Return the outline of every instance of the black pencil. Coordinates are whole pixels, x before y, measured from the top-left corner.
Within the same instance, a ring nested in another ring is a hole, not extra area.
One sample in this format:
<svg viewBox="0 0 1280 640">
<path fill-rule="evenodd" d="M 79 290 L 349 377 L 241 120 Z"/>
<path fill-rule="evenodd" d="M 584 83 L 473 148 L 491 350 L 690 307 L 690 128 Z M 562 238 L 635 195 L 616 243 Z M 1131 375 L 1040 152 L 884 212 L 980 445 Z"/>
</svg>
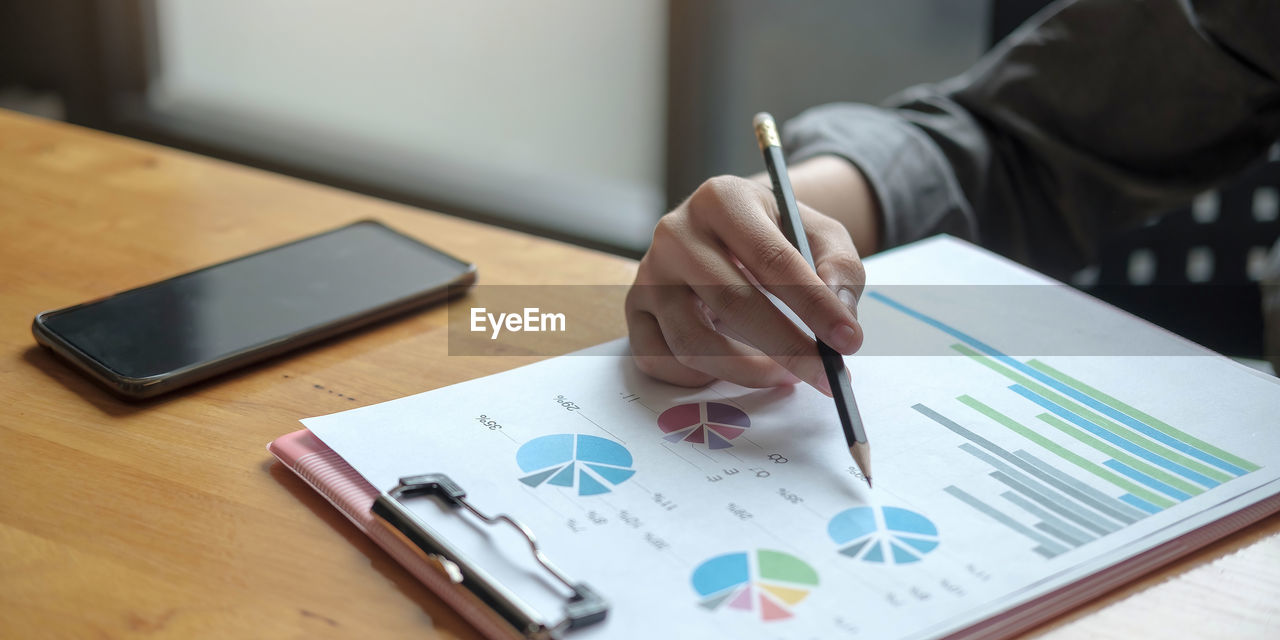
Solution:
<svg viewBox="0 0 1280 640">
<path fill-rule="evenodd" d="M 780 215 L 780 223 L 783 233 L 801 254 L 811 268 L 816 268 L 803 226 L 787 171 L 775 122 L 769 113 L 759 113 L 754 118 L 755 133 L 771 180 Z M 870 463 L 870 447 L 853 392 L 849 375 L 841 354 L 819 339 L 817 347 L 825 369 L 849 451 L 855 463 L 870 487 L 872 483 Z"/>
</svg>

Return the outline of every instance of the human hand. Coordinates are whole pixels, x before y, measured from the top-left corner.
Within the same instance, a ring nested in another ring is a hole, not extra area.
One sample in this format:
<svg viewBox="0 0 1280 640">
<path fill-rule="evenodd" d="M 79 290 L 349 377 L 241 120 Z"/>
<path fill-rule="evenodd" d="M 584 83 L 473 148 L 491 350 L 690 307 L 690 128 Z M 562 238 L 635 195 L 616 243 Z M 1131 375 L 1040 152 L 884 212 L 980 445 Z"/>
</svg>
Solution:
<svg viewBox="0 0 1280 640">
<path fill-rule="evenodd" d="M 625 303 L 633 358 L 640 369 L 655 378 L 685 386 L 700 386 L 719 378 L 748 387 L 765 387 L 804 381 L 830 396 L 830 388 L 813 339 L 775 307 L 755 283 L 785 303 L 816 336 L 841 353 L 852 354 L 861 346 L 863 335 L 856 316 L 856 305 L 866 279 L 857 249 L 843 224 L 801 203 L 799 209 L 816 265 L 816 273 L 782 234 L 774 193 L 760 182 L 728 176 L 708 179 L 682 204 L 661 218 Z M 733 336 L 717 330 L 716 321 Z"/>
</svg>

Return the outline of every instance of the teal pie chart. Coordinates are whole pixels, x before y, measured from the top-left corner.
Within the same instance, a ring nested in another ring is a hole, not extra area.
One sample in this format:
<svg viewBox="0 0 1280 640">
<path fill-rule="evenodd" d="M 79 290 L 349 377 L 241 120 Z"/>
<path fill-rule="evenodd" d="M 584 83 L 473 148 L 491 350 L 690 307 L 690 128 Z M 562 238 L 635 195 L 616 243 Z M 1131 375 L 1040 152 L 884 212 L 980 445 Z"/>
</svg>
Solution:
<svg viewBox="0 0 1280 640">
<path fill-rule="evenodd" d="M 599 495 L 608 493 L 635 474 L 632 455 L 624 445 L 609 439 L 585 434 L 554 434 L 533 439 L 520 447 L 516 455 L 516 461 L 521 470 L 527 474 L 518 479 L 532 488 L 546 485 L 574 489 L 581 496 Z"/>
<path fill-rule="evenodd" d="M 848 509 L 837 514 L 828 523 L 828 535 L 837 546 L 840 554 L 868 563 L 877 564 L 911 564 L 921 561 L 923 557 L 936 549 L 940 543 L 937 528 L 928 518 L 912 510 L 891 506 L 880 507 L 865 506 Z"/>
</svg>

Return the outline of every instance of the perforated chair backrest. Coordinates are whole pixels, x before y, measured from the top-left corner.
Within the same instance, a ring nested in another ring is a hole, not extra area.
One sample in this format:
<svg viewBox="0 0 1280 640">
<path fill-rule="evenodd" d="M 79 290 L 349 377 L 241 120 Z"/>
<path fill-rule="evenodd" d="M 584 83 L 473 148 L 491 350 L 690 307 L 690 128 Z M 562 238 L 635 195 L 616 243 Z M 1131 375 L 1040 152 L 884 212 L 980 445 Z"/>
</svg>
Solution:
<svg viewBox="0 0 1280 640">
<path fill-rule="evenodd" d="M 1280 238 L 1280 142 L 1263 158 L 1225 186 L 1201 195 L 1190 206 L 1165 214 L 1154 223 L 1104 240 L 1099 248 L 1099 264 L 1076 275 L 1073 284 L 1110 303 L 1224 354 L 1257 358 L 1263 353 L 1261 295 L 1257 282 L 1271 246 Z M 992 0 L 990 44 L 994 45 L 1035 13 L 1049 4 L 1049 0 Z"/>
<path fill-rule="evenodd" d="M 1258 282 L 1270 249 L 1280 235 L 1280 144 L 1273 146 L 1267 157 L 1223 187 L 1200 195 L 1190 206 L 1166 214 L 1155 223 L 1103 241 L 1097 268 L 1078 277 L 1076 284 L 1092 294 L 1213 349 L 1232 355 L 1258 357 L 1263 353 L 1261 300 Z"/>
</svg>

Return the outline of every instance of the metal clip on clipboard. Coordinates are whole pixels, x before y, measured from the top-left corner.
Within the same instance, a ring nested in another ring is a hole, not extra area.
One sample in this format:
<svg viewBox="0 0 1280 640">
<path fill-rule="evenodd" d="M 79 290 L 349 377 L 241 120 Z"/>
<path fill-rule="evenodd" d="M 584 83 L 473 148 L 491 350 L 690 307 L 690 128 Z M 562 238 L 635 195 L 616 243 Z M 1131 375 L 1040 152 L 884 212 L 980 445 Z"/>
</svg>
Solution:
<svg viewBox="0 0 1280 640">
<path fill-rule="evenodd" d="M 467 501 L 465 490 L 443 473 L 401 477 L 397 486 L 379 495 L 372 508 L 372 513 L 441 570 L 453 583 L 464 587 L 527 638 L 536 639 L 561 637 L 562 632 L 601 622 L 607 614 L 608 603 L 585 583 L 575 582 L 558 569 L 540 549 L 532 532 L 524 525 L 507 515 L 490 516 L 480 511 Z M 564 619 L 553 623 L 543 619 L 535 610 L 473 563 L 433 532 L 429 526 L 402 504 L 401 499 L 421 496 L 435 497 L 451 508 L 463 507 L 486 525 L 509 524 L 525 538 L 536 561 L 553 577 L 572 591 L 564 606 Z"/>
</svg>

